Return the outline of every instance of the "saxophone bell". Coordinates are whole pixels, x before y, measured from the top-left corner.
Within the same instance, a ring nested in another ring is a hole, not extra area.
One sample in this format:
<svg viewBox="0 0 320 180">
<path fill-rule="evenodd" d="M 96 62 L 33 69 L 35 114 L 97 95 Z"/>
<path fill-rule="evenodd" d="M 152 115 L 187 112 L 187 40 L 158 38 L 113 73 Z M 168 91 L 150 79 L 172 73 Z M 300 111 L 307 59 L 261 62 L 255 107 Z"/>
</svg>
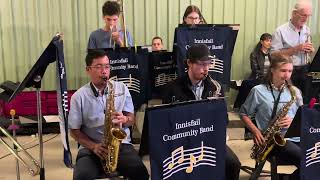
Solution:
<svg viewBox="0 0 320 180">
<path fill-rule="evenodd" d="M 286 141 L 283 137 L 281 133 L 279 131 L 277 132 L 273 135 L 273 139 L 276 145 L 279 146 L 285 146 L 286 142 Z"/>
</svg>

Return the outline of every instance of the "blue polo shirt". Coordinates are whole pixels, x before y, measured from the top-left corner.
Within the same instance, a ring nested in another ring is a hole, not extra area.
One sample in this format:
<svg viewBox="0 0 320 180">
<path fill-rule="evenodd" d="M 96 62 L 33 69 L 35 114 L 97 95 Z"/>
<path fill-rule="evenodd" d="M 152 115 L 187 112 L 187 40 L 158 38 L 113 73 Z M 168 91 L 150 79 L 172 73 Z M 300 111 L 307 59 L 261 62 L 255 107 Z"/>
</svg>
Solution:
<svg viewBox="0 0 320 180">
<path fill-rule="evenodd" d="M 106 107 L 107 94 L 106 89 L 102 96 L 100 92 L 98 97 L 95 96 L 91 88 L 89 83 L 88 83 L 75 92 L 71 98 L 70 110 L 68 118 L 69 129 L 79 129 L 89 137 L 93 141 L 97 143 L 101 143 L 103 136 L 105 117 L 104 111 Z M 134 109 L 132 99 L 128 89 L 125 84 L 121 82 L 111 81 L 115 90 L 115 96 L 114 103 L 116 112 L 121 112 L 125 111 L 127 112 L 134 113 Z M 130 143 L 130 131 L 128 127 L 123 127 L 127 134 L 127 138 L 122 141 L 122 143 Z"/>
</svg>

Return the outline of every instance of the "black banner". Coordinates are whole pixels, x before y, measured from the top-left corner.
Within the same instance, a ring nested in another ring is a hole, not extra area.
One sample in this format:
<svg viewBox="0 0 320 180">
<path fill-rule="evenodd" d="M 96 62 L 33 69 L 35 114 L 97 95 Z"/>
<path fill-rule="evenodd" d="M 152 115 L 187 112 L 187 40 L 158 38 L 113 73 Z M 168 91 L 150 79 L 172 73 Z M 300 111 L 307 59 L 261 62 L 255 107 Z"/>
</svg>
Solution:
<svg viewBox="0 0 320 180">
<path fill-rule="evenodd" d="M 303 157 L 301 161 L 301 173 L 300 171 L 301 180 L 315 180 L 319 179 L 320 165 L 320 110 L 320 106 L 318 106 L 312 109 L 305 106 L 301 108 L 301 146 L 303 154 Z"/>
<path fill-rule="evenodd" d="M 167 179 L 182 180 L 187 180 L 212 179 L 213 174 L 215 180 L 225 180 L 225 153 L 227 114 L 227 108 L 224 100 L 219 100 L 207 100 L 194 102 L 190 102 L 173 105 L 168 105 L 155 108 L 148 111 L 149 127 L 149 134 L 151 173 L 153 180 Z"/>
<path fill-rule="evenodd" d="M 72 168 L 73 164 L 72 163 L 72 155 L 70 149 L 69 143 L 68 128 L 68 100 L 67 77 L 64 58 L 63 43 L 62 39 L 61 41 L 57 41 L 53 42 L 57 49 L 56 51 L 57 61 L 56 65 L 57 81 L 57 102 L 58 110 L 60 121 L 60 129 L 61 137 L 64 148 L 64 162 L 67 167 Z"/>
<path fill-rule="evenodd" d="M 163 51 L 159 51 L 157 52 L 153 52 L 149 54 L 149 68 L 151 88 L 149 88 L 151 96 L 152 97 L 149 99 L 155 98 L 153 99 L 161 98 L 164 86 L 165 85 L 169 82 L 176 79 L 177 77 L 177 70 L 176 63 L 173 61 L 172 52 Z"/>
<path fill-rule="evenodd" d="M 215 79 L 224 84 L 229 85 L 230 81 L 231 59 L 237 35 L 238 30 L 235 30 L 231 27 L 227 25 L 199 25 L 197 26 L 180 26 L 175 29 L 174 44 L 173 50 L 175 59 L 176 59 L 178 67 L 178 76 L 182 76 L 185 71 L 186 66 L 185 62 L 186 58 L 186 51 L 192 44 L 196 44 L 200 43 L 202 44 L 206 44 L 210 50 L 211 55 L 215 57 L 210 67 L 209 68 L 209 72 L 212 78 Z"/>
<path fill-rule="evenodd" d="M 111 67 L 111 71 L 110 78 L 111 80 L 120 81 L 127 85 L 128 88 L 132 97 L 135 109 L 138 109 L 141 105 L 147 101 L 147 95 L 148 71 L 148 53 L 147 49 L 143 49 L 139 48 L 127 48 L 105 49 L 105 50 L 109 59 Z"/>
</svg>

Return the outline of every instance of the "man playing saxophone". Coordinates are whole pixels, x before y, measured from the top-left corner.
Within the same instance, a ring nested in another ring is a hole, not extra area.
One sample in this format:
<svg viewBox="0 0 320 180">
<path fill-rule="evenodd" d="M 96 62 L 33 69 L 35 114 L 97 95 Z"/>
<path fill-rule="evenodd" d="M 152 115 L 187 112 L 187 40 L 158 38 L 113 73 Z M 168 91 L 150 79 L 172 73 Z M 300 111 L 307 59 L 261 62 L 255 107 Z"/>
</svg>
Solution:
<svg viewBox="0 0 320 180">
<path fill-rule="evenodd" d="M 260 147 L 264 148 L 271 136 L 266 133 L 272 127 L 278 127 L 282 139 L 287 129 L 290 125 L 294 117 L 299 106 L 303 104 L 300 90 L 291 84 L 290 79 L 293 69 L 292 59 L 288 56 L 278 55 L 271 55 L 271 63 L 263 83 L 254 87 L 251 91 L 245 102 L 240 109 L 240 115 L 242 120 L 252 133 L 253 133 L 254 147 Z M 298 168 L 291 176 L 295 178 L 299 179 L 299 175 L 300 159 L 302 155 L 302 152 L 299 146 L 299 138 L 293 138 L 281 144 L 282 146 L 274 145 L 269 155 L 273 155 L 277 158 L 294 165 Z M 251 157 L 254 158 L 258 161 L 254 152 Z M 254 117 L 256 125 L 252 120 Z"/>
<path fill-rule="evenodd" d="M 110 69 L 109 60 L 104 51 L 98 50 L 90 50 L 86 57 L 86 71 L 90 78 L 90 82 L 77 90 L 71 99 L 69 118 L 69 128 L 72 136 L 80 145 L 74 170 L 73 179 L 78 180 L 90 180 L 95 179 L 104 175 L 104 170 L 100 160 L 104 158 L 107 151 L 105 144 L 103 144 L 105 122 L 106 104 L 108 93 L 108 83 L 112 83 L 114 94 L 114 107 L 116 112 L 112 112 L 112 122 L 122 128 L 127 133 L 127 137 L 121 143 L 119 151 L 119 158 L 117 164 L 117 171 L 122 175 L 127 177 L 131 180 L 147 180 L 149 176 L 145 166 L 130 142 L 130 132 L 128 127 L 134 125 L 134 110 L 131 96 L 127 87 L 121 82 L 109 81 Z"/>
</svg>

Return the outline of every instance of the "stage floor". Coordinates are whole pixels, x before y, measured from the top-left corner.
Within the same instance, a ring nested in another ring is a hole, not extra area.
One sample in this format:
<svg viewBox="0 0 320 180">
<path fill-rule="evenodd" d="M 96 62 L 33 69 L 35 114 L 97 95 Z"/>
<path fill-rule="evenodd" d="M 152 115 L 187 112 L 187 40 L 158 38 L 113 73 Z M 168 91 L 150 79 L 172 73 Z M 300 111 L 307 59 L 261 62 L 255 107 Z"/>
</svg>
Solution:
<svg viewBox="0 0 320 180">
<path fill-rule="evenodd" d="M 63 149 L 60 137 L 60 134 L 46 134 L 43 136 L 44 144 L 44 156 L 45 176 L 46 180 L 55 180 L 63 177 L 63 179 L 72 180 L 72 170 L 66 167 L 63 162 Z M 254 167 L 254 161 L 249 156 L 253 142 L 251 140 L 245 141 L 243 139 L 244 130 L 243 125 L 239 118 L 238 114 L 234 112 L 228 112 L 230 121 L 227 129 L 227 133 L 229 138 L 227 142 L 229 146 L 236 154 L 240 160 L 243 166 L 247 166 Z M 0 146 L 0 180 L 11 180 L 16 179 L 15 158 L 11 155 L 7 156 L 9 153 L 1 143 Z M 18 136 L 18 140 L 20 144 L 27 148 L 32 147 L 27 150 L 36 160 L 39 160 L 39 153 L 38 138 L 34 135 L 30 136 Z M 38 180 L 39 176 L 32 177 L 20 163 L 21 180 Z M 278 166 L 278 172 L 283 173 L 290 173 L 295 170 L 295 166 Z M 77 154 L 77 144 L 70 136 L 70 143 L 73 159 L 74 162 Z M 241 170 L 240 173 L 240 180 L 245 180 L 249 179 L 249 174 Z M 132 135 L 137 138 L 140 137 L 141 128 L 139 130 L 139 122 Z M 143 161 L 150 172 L 149 156 L 144 156 Z M 270 166 L 267 162 L 264 168 L 266 170 L 270 170 Z M 270 179 L 270 177 L 258 178 L 264 180 Z M 135 149 L 139 150 L 139 145 L 135 145 Z M 143 121 L 139 120 L 140 124 L 141 125 Z M 141 117 L 137 119 L 144 119 Z"/>
<path fill-rule="evenodd" d="M 72 178 L 72 169 L 66 168 L 62 160 L 63 154 L 63 150 L 59 134 L 46 134 L 43 138 L 45 142 L 44 145 L 44 156 L 45 174 L 46 180 L 55 180 L 60 178 L 71 180 Z M 8 152 L 1 143 L 0 146 L 0 170 L 1 168 L 0 176 L 0 180 L 12 180 L 16 179 L 15 162 L 15 158 L 11 155 L 6 157 L 2 157 L 8 154 Z M 253 141 L 235 140 L 234 141 L 232 137 L 231 140 L 227 141 L 228 144 L 238 156 L 243 166 L 244 165 L 254 167 L 254 161 L 250 159 L 249 155 L 251 146 Z M 28 149 L 29 153 L 38 160 L 39 154 L 39 146 L 37 146 L 37 138 L 30 136 L 19 136 L 18 139 L 20 143 L 26 147 L 30 147 L 35 145 L 35 147 Z M 25 168 L 20 165 L 21 177 L 22 180 L 38 180 L 40 176 L 32 177 L 27 173 Z M 288 173 L 294 171 L 295 167 L 291 166 L 286 166 L 277 169 L 281 172 L 286 172 Z M 76 154 L 77 149 L 75 141 L 71 140 L 71 145 L 73 160 L 75 160 Z M 245 180 L 249 179 L 249 175 L 245 172 L 241 170 L 240 177 L 241 180 Z M 144 156 L 144 162 L 150 172 L 150 167 L 149 163 L 148 156 Z M 264 169 L 268 170 L 270 166 L 269 164 L 266 164 Z M 259 178 L 262 179 L 270 179 L 269 177 Z M 138 145 L 135 147 L 138 148 Z"/>
</svg>

